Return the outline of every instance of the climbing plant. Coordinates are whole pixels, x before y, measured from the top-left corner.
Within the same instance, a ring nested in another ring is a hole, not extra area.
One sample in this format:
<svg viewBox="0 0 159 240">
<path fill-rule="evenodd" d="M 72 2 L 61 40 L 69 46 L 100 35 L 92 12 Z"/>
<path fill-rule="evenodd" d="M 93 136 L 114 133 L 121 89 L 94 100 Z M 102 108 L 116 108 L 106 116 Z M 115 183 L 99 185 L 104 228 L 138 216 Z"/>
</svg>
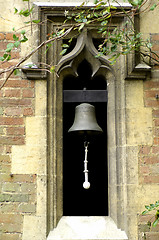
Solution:
<svg viewBox="0 0 159 240">
<path fill-rule="evenodd" d="M 0 88 L 4 86 L 5 83 L 12 73 L 19 74 L 19 71 L 23 63 L 27 60 L 41 48 L 45 46 L 48 52 L 52 44 L 72 32 L 80 33 L 85 27 L 91 24 L 97 23 L 98 28 L 97 30 L 99 34 L 101 34 L 103 41 L 98 47 L 98 54 L 96 57 L 103 55 L 107 55 L 111 64 L 114 64 L 120 55 L 126 55 L 134 51 L 139 52 L 141 59 L 151 65 L 155 62 L 159 64 L 159 58 L 157 54 L 152 51 L 152 44 L 150 39 L 144 39 L 141 32 L 134 28 L 134 16 L 141 13 L 154 10 L 159 4 L 152 4 L 150 0 L 128 0 L 130 7 L 129 9 L 125 10 L 118 0 L 95 0 L 93 4 L 89 8 L 88 1 L 84 2 L 79 6 L 75 8 L 73 12 L 65 10 L 64 14 L 65 18 L 63 24 L 59 27 L 58 31 L 49 33 L 48 38 L 23 58 L 19 60 L 19 62 L 13 66 L 7 68 L 0 71 L 0 74 L 5 73 L 9 73 Z M 24 9 L 13 8 L 14 14 L 18 14 L 19 16 L 24 18 L 24 27 L 20 31 L 13 26 L 13 42 L 8 44 L 2 57 L 0 57 L 0 61 L 4 63 L 11 60 L 11 52 L 15 49 L 19 48 L 22 44 L 26 44 L 29 38 L 25 29 L 25 26 L 30 26 L 31 34 L 33 31 L 33 27 L 37 25 L 44 24 L 38 19 L 34 19 L 34 8 L 30 0 L 20 0 L 26 5 Z M 126 17 L 125 25 L 122 28 L 118 27 L 112 30 L 110 26 L 113 17 L 118 15 L 120 14 Z M 67 44 L 63 44 L 62 47 L 61 55 L 66 54 L 72 39 L 71 37 Z M 50 73 L 55 71 L 55 66 L 45 66 L 45 70 L 49 71 Z M 151 60 L 153 61 L 148 61 L 147 59 Z M 32 68 L 32 65 L 28 66 Z"/>
<path fill-rule="evenodd" d="M 146 211 L 145 209 L 142 213 L 142 215 L 149 214 L 150 214 L 151 212 L 152 216 L 148 222 L 149 223 L 147 223 L 149 227 L 156 227 L 159 221 L 159 200 L 157 201 L 153 204 L 147 205 L 145 207 Z"/>
</svg>

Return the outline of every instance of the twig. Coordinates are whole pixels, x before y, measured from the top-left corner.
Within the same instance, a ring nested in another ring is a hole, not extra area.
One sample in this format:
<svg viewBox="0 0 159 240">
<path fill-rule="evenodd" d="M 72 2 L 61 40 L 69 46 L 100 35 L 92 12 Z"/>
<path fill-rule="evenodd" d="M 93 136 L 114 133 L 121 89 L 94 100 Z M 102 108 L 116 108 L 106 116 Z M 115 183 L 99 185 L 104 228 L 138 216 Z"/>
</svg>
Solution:
<svg viewBox="0 0 159 240">
<path fill-rule="evenodd" d="M 2 70 L 0 73 L 1 74 L 5 72 L 9 72 L 10 71 L 9 75 L 6 78 L 0 87 L 0 89 L 3 87 L 9 78 L 13 73 L 15 69 L 19 68 L 19 66 L 23 63 L 39 50 L 39 49 L 53 41 L 58 40 L 65 37 L 66 36 L 71 32 L 74 27 L 73 25 L 72 27 L 71 27 L 62 34 L 59 36 L 52 38 L 48 40 L 43 41 L 41 44 L 32 51 L 30 53 L 14 66 L 13 66 L 6 70 Z"/>
</svg>

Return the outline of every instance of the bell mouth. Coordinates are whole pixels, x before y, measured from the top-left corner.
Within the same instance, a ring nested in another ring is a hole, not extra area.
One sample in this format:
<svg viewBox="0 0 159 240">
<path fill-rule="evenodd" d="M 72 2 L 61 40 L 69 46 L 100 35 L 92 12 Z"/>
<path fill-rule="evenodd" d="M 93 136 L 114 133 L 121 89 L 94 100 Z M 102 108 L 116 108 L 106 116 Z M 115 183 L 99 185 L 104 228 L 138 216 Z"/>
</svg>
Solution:
<svg viewBox="0 0 159 240">
<path fill-rule="evenodd" d="M 96 118 L 95 111 L 95 107 L 92 105 L 87 103 L 83 103 L 77 106 L 76 105 L 75 113 L 75 117 L 74 122 L 72 126 L 68 131 L 69 133 L 71 132 L 80 135 L 86 135 L 84 134 L 91 135 L 98 135 L 102 133 L 103 132 L 102 128 L 98 125 Z"/>
<path fill-rule="evenodd" d="M 88 136 L 97 136 L 103 134 L 103 133 L 102 129 L 101 131 L 91 130 L 75 130 L 73 131 L 68 131 L 68 133 L 73 135 Z"/>
</svg>

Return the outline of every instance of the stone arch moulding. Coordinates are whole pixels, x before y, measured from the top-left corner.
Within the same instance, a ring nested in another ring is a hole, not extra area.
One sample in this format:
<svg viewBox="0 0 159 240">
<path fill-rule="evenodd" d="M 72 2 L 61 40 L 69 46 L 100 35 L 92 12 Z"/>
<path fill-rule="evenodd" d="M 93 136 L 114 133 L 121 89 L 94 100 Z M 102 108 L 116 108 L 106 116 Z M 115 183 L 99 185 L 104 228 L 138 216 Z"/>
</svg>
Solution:
<svg viewBox="0 0 159 240">
<path fill-rule="evenodd" d="M 63 217 L 63 176 L 62 174 L 63 168 L 62 164 L 63 160 L 63 133 L 62 129 L 63 123 L 63 115 L 62 111 L 63 101 L 63 80 L 65 76 L 70 75 L 77 76 L 77 68 L 80 62 L 85 59 L 92 65 L 92 77 L 102 75 L 105 79 L 107 83 L 108 97 L 107 111 L 108 137 L 108 175 L 109 182 L 108 186 L 109 196 L 109 216 L 96 218 L 90 217 L 86 226 L 90 233 L 94 227 L 94 222 L 103 227 L 101 231 L 96 233 L 96 236 L 91 236 L 97 239 L 109 239 L 106 237 L 111 237 L 111 232 L 107 231 L 107 227 L 118 234 L 118 239 L 127 239 L 126 234 L 128 231 L 127 193 L 127 172 L 126 156 L 125 119 L 125 78 L 130 79 L 145 79 L 145 72 L 149 70 L 145 65 L 136 64 L 135 57 L 127 57 L 121 56 L 113 67 L 110 65 L 107 57 L 103 57 L 95 58 L 97 51 L 92 41 L 92 28 L 84 30 L 78 38 L 75 46 L 72 51 L 60 59 L 59 54 L 61 50 L 61 41 L 56 42 L 47 54 L 42 50 L 37 57 L 39 62 L 44 62 L 58 65 L 58 74 L 47 75 L 39 69 L 23 69 L 29 79 L 47 79 L 47 133 L 48 145 L 47 156 L 48 182 L 47 189 L 48 197 L 47 195 L 48 240 L 56 239 L 60 238 L 61 228 L 72 225 L 75 220 L 70 217 Z M 35 5 L 40 14 L 42 21 L 46 23 L 40 28 L 39 37 L 41 42 L 45 40 L 45 35 L 56 28 L 60 22 L 59 18 L 63 17 L 65 9 L 70 9 L 70 6 L 60 5 L 62 6 L 53 5 L 53 3 L 45 3 L 37 2 Z M 121 15 L 113 24 L 113 28 L 117 25 L 122 25 L 125 20 Z M 76 219 L 77 227 L 83 227 L 83 219 Z M 71 233 L 71 228 L 66 228 L 66 232 Z M 76 235 L 79 239 L 84 237 L 80 235 Z M 54 23 L 49 19 L 57 19 Z M 103 235 L 103 230 L 108 236 Z M 71 239 L 70 235 L 65 237 Z M 129 9 L 130 6 L 123 6 Z M 86 234 L 85 238 L 90 236 Z M 128 68 L 128 63 L 130 67 Z"/>
<path fill-rule="evenodd" d="M 124 189 L 122 185 L 125 179 L 121 179 L 120 186 L 122 194 L 118 194 L 118 181 L 120 169 L 124 170 L 123 166 L 118 164 L 118 156 L 122 157 L 121 155 L 123 151 L 119 152 L 117 145 L 117 141 L 120 124 L 116 123 L 117 119 L 116 92 L 116 73 L 109 63 L 107 57 L 103 57 L 95 58 L 98 52 L 97 51 L 93 44 L 91 33 L 85 28 L 77 39 L 77 42 L 73 50 L 69 53 L 62 57 L 58 63 L 58 79 L 52 79 L 50 88 L 52 99 L 49 103 L 50 115 L 48 126 L 50 137 L 49 158 L 52 153 L 52 159 L 49 159 L 50 163 L 49 170 L 50 171 L 49 178 L 51 179 L 48 194 L 49 192 L 49 215 L 51 212 L 51 217 L 49 218 L 50 226 L 50 230 L 48 240 L 52 240 L 58 238 L 62 239 L 67 238 L 72 239 L 83 238 L 80 233 L 85 234 L 85 238 L 94 238 L 98 239 L 102 238 L 107 239 L 110 237 L 115 240 L 118 235 L 118 239 L 127 239 L 125 232 L 126 214 L 122 211 L 126 211 L 126 198 L 122 197 L 127 195 L 126 188 Z M 71 75 L 77 77 L 77 70 L 78 66 L 85 58 L 90 64 L 92 68 L 92 77 L 102 75 L 105 79 L 107 83 L 108 95 L 107 113 L 108 135 L 108 179 L 108 187 L 109 197 L 108 201 L 109 207 L 109 216 L 103 217 L 63 217 L 63 208 L 62 177 L 62 164 L 63 160 L 62 149 L 62 106 L 63 102 L 62 98 L 63 86 L 63 81 L 66 76 Z M 93 235 L 92 234 L 95 224 L 103 226 Z M 76 228 L 77 227 L 81 230 L 76 232 Z M 77 226 L 73 225 L 77 220 Z M 121 211 L 123 204 L 123 210 Z M 119 228 L 123 230 L 122 232 Z"/>
</svg>

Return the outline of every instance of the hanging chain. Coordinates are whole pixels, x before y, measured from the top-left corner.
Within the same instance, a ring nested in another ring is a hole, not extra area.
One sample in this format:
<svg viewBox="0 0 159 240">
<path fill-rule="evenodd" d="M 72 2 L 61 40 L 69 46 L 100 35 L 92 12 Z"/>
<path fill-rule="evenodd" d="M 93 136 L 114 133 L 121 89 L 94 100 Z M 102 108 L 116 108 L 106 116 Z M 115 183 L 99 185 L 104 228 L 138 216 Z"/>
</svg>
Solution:
<svg viewBox="0 0 159 240">
<path fill-rule="evenodd" d="M 89 189 L 90 187 L 90 182 L 88 182 L 88 171 L 87 167 L 88 161 L 87 160 L 88 146 L 89 142 L 85 141 L 84 143 L 85 153 L 84 168 L 84 169 L 85 183 L 84 181 L 83 186 L 85 189 Z"/>
</svg>

